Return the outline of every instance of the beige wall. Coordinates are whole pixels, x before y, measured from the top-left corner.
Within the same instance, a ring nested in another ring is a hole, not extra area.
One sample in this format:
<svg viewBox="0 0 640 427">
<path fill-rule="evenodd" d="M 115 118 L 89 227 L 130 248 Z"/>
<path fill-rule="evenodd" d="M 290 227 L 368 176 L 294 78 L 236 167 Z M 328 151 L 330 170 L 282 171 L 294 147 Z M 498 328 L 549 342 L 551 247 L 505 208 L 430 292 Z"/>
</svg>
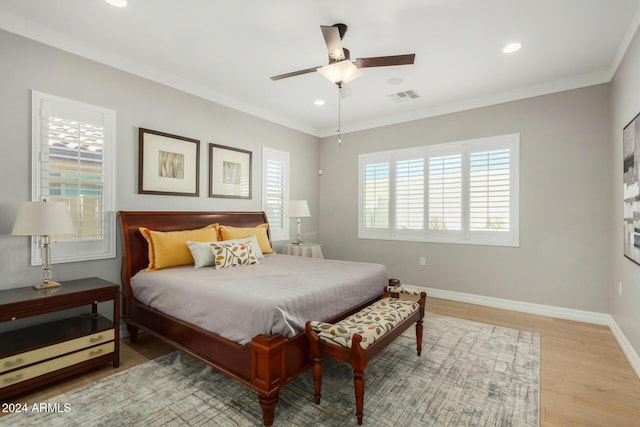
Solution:
<svg viewBox="0 0 640 427">
<path fill-rule="evenodd" d="M 18 204 L 31 198 L 31 89 L 114 109 L 117 113 L 117 210 L 261 210 L 261 167 L 263 146 L 289 151 L 291 162 L 291 197 L 308 199 L 313 216 L 304 222 L 302 231 L 317 230 L 317 174 L 319 151 L 318 138 L 240 112 L 118 70 L 0 30 L 0 118 L 1 178 L 0 186 L 0 290 L 28 285 L 41 279 L 41 267 L 30 267 L 28 238 L 10 236 Z M 137 195 L 137 179 L 138 127 L 149 128 L 200 140 L 200 197 Z M 253 151 L 253 195 L 251 200 L 208 198 L 208 146 L 210 142 Z M 96 275 L 119 284 L 120 252 L 118 247 L 118 258 L 101 261 L 93 261 L 53 265 L 53 274 L 57 281 Z"/>
<path fill-rule="evenodd" d="M 623 256 L 622 221 L 623 216 L 622 165 L 623 161 L 622 148 L 622 130 L 640 111 L 640 39 L 637 33 L 635 38 L 628 50 L 611 84 L 612 100 L 612 126 L 610 140 L 610 149 L 613 153 L 610 170 L 612 185 L 610 192 L 611 196 L 608 202 L 612 209 L 612 221 L 610 225 L 610 234 L 613 240 L 613 245 L 610 260 L 613 266 L 613 273 L 609 284 L 610 313 L 634 349 L 636 354 L 640 354 L 640 266 L 634 263 Z M 618 283 L 622 283 L 622 295 L 618 294 Z"/>
<path fill-rule="evenodd" d="M 324 252 L 328 257 L 379 262 L 387 265 L 390 276 L 414 285 L 533 303 L 604 313 L 608 312 L 607 285 L 610 280 L 611 231 L 610 227 L 611 205 L 610 191 L 612 183 L 609 114 L 609 85 L 591 87 L 543 96 L 344 135 L 339 149 L 335 137 L 322 139 L 320 164 L 325 173 L 320 179 L 320 234 Z M 520 133 L 520 248 L 357 239 L 358 154 L 362 153 L 456 141 L 510 133 Z M 426 256 L 427 266 L 420 267 L 418 259 Z"/>
</svg>

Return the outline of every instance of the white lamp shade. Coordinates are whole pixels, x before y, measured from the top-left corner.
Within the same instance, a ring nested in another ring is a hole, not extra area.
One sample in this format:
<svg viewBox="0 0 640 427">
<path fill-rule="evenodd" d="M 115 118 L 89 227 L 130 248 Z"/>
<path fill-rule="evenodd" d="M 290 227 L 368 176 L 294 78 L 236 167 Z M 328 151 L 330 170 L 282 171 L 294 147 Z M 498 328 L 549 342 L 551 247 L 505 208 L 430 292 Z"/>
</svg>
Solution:
<svg viewBox="0 0 640 427">
<path fill-rule="evenodd" d="M 317 69 L 317 71 L 327 79 L 333 83 L 348 83 L 362 75 L 357 67 L 349 60 L 342 60 L 344 61 L 335 62 L 326 66 Z"/>
<path fill-rule="evenodd" d="M 73 233 L 75 230 L 66 203 L 60 202 L 23 202 L 20 206 L 11 235 L 22 236 L 47 236 Z"/>
<path fill-rule="evenodd" d="M 288 216 L 295 218 L 310 217 L 310 213 L 307 202 L 306 200 L 299 200 L 297 201 L 290 201 L 289 203 Z"/>
</svg>

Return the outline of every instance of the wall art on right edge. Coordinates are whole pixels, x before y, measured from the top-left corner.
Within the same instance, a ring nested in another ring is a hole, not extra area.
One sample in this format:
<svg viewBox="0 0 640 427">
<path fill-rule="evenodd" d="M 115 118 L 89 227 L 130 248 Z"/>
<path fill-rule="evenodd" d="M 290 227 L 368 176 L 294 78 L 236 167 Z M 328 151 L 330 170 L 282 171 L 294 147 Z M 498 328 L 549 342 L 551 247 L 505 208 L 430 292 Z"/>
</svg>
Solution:
<svg viewBox="0 0 640 427">
<path fill-rule="evenodd" d="M 624 215 L 624 255 L 640 265 L 640 113 L 623 129 L 623 173 Z"/>
<path fill-rule="evenodd" d="M 216 197 L 246 199 L 251 199 L 251 182 L 252 160 L 252 152 L 231 147 L 209 143 L 209 197 Z"/>
</svg>

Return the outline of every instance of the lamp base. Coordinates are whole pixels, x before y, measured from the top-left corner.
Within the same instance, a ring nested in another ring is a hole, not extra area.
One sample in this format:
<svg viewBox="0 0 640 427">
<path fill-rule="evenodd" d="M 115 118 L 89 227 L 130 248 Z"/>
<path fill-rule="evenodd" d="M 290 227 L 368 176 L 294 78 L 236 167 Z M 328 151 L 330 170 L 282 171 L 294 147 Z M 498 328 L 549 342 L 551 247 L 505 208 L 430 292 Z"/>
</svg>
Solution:
<svg viewBox="0 0 640 427">
<path fill-rule="evenodd" d="M 61 284 L 57 282 L 53 281 L 48 281 L 48 283 L 43 283 L 36 285 L 32 286 L 37 290 L 42 290 L 61 287 Z"/>
</svg>

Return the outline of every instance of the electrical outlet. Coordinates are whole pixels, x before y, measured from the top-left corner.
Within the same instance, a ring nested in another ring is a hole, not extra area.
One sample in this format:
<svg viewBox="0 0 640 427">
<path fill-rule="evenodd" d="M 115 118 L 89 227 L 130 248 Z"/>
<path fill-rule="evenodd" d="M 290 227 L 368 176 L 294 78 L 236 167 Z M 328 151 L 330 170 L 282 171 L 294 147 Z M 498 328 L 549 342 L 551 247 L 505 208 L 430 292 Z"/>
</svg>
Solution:
<svg viewBox="0 0 640 427">
<path fill-rule="evenodd" d="M 425 266 L 426 264 L 426 258 L 424 257 L 420 257 L 419 259 L 419 263 L 421 266 Z"/>
<path fill-rule="evenodd" d="M 620 280 L 619 285 L 619 294 L 621 297 L 622 293 L 622 283 Z"/>
</svg>

